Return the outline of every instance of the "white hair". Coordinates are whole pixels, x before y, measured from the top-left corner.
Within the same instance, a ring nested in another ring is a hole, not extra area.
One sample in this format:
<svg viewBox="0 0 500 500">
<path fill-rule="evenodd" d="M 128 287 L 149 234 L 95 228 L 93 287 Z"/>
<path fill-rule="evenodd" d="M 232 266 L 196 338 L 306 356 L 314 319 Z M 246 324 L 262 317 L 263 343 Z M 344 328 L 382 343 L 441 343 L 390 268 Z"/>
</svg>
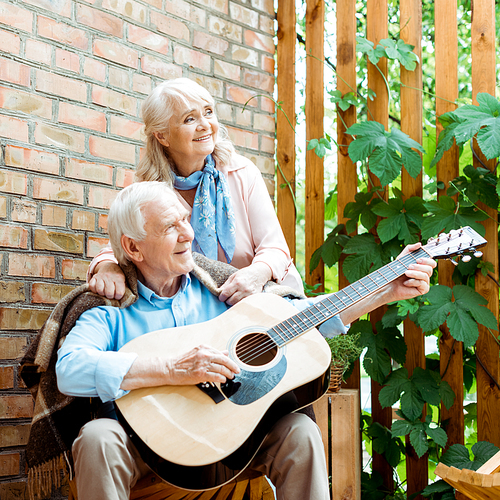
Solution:
<svg viewBox="0 0 500 500">
<path fill-rule="evenodd" d="M 137 241 L 142 241 L 146 237 L 145 222 L 142 211 L 145 205 L 151 202 L 161 202 L 170 196 L 175 200 L 177 199 L 176 195 L 172 188 L 163 182 L 141 182 L 139 183 L 134 183 L 125 188 L 117 195 L 110 208 L 108 218 L 108 231 L 111 245 L 115 256 L 120 264 L 125 264 L 130 260 L 121 245 L 121 237 L 124 235 Z"/>
<path fill-rule="evenodd" d="M 189 101 L 202 102 L 214 105 L 214 99 L 206 89 L 192 80 L 185 78 L 178 78 L 160 83 L 145 100 L 142 106 L 142 117 L 145 125 L 146 145 L 144 153 L 137 167 L 135 177 L 137 181 L 162 181 L 172 184 L 173 180 L 172 172 L 175 168 L 175 164 L 168 154 L 167 150 L 159 142 L 153 134 L 157 133 L 168 134 L 168 125 L 177 108 L 178 103 L 189 107 Z M 228 138 L 226 128 L 219 124 L 219 129 L 215 144 L 214 150 L 212 154 L 216 163 L 220 167 L 228 164 L 234 152 L 233 144 Z"/>
</svg>

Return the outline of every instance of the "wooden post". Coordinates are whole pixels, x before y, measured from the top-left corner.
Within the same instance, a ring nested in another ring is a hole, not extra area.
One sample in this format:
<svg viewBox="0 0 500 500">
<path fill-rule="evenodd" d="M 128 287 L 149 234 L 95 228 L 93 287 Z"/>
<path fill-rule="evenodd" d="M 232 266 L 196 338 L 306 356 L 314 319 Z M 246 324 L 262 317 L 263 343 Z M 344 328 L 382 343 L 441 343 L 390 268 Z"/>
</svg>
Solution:
<svg viewBox="0 0 500 500">
<path fill-rule="evenodd" d="M 296 251 L 296 212 L 294 200 L 295 186 L 295 127 L 296 123 L 295 108 L 295 54 L 296 34 L 295 3 L 287 0 L 280 0 L 278 4 L 277 17 L 278 26 L 277 35 L 278 39 L 277 50 L 277 94 L 281 109 L 277 109 L 277 151 L 276 160 L 279 166 L 277 170 L 277 214 L 289 248 L 291 256 L 295 259 Z"/>
<path fill-rule="evenodd" d="M 457 19 L 457 0 L 443 0 L 435 4 L 435 52 L 436 76 L 436 132 L 438 137 L 443 128 L 438 119 L 442 114 L 456 109 L 455 101 L 458 97 L 458 47 L 457 24 L 449 19 Z M 440 369 L 442 380 L 448 381 L 457 398 L 449 411 L 443 404 L 441 410 L 442 421 L 449 421 L 446 429 L 448 436 L 447 446 L 464 443 L 463 386 L 463 343 L 454 340 L 444 324 L 441 328 L 442 335 L 439 340 L 440 358 Z M 443 156 L 437 165 L 437 180 L 443 182 L 447 188 L 448 183 L 459 175 L 459 148 L 454 144 Z M 439 283 L 450 287 L 454 285 L 452 278 L 454 266 L 449 261 L 438 261 Z M 439 191 L 438 196 L 446 194 L 446 188 Z"/>
<path fill-rule="evenodd" d="M 408 71 L 401 66 L 401 130 L 407 134 L 418 143 L 422 144 L 422 73 L 421 64 L 417 64 L 415 71 Z M 400 16 L 401 38 L 407 43 L 415 46 L 414 51 L 422 61 L 421 48 L 422 27 L 421 0 L 400 0 Z M 404 323 L 404 331 L 405 339 L 408 349 L 405 365 L 410 375 L 417 366 L 425 369 L 425 346 L 423 333 L 414 323 L 407 319 Z M 407 440 L 407 448 L 409 452 L 407 456 L 407 495 L 409 496 L 423 489 L 428 483 L 428 462 L 426 454 L 420 460 Z M 422 197 L 422 174 L 414 179 L 403 169 L 402 176 L 402 190 L 406 199 L 415 196 Z M 417 499 L 421 500 L 420 494 Z"/>
<path fill-rule="evenodd" d="M 372 100 L 368 99 L 368 120 L 373 120 L 382 124 L 387 131 L 388 127 L 388 109 L 389 97 L 385 78 L 387 78 L 387 58 L 382 58 L 377 65 L 379 69 L 371 63 L 367 61 L 368 88 L 374 91 L 376 97 Z M 388 37 L 388 11 L 387 0 L 367 0 L 367 39 L 377 45 L 379 41 Z M 382 408 L 379 401 L 381 386 L 378 382 L 371 379 L 371 404 L 373 420 L 390 429 L 392 424 L 392 408 Z M 385 486 L 389 491 L 393 491 L 394 487 L 393 472 L 392 468 L 383 456 L 373 451 L 372 455 L 373 459 L 372 470 L 381 474 Z M 370 313 L 371 322 L 374 328 L 377 322 L 381 320 L 386 310 L 384 306 Z M 379 179 L 369 171 L 370 188 L 381 185 Z M 387 187 L 377 195 L 387 200 L 388 196 Z M 372 232 L 376 234 L 375 228 Z"/>
<path fill-rule="evenodd" d="M 480 335 L 476 345 L 477 365 L 477 381 L 478 441 L 489 441 L 500 447 L 500 391 L 497 385 L 500 381 L 500 370 L 499 347 L 486 328 L 480 327 Z M 495 0 L 474 0 L 472 14 L 472 77 L 473 99 L 476 104 L 477 93 L 486 92 L 495 96 Z M 498 229 L 496 221 L 498 216 L 497 210 L 492 209 L 480 204 L 479 206 L 491 217 L 484 222 L 488 244 L 482 249 L 484 254 L 483 260 L 491 262 L 495 268 L 491 275 L 498 283 Z M 476 279 L 476 291 L 485 297 L 488 301 L 487 307 L 498 317 L 499 302 L 498 287 L 494 280 L 477 272 Z M 474 167 L 483 166 L 494 170 L 495 160 L 486 161 L 479 151 L 476 143 L 474 149 L 482 161 L 474 157 Z"/>
<path fill-rule="evenodd" d="M 305 104 L 306 126 L 306 140 L 319 139 L 324 136 L 323 120 L 324 116 L 324 21 L 325 9 L 324 0 L 307 0 L 306 19 L 306 97 Z M 324 243 L 324 182 L 323 159 L 318 157 L 313 150 L 306 152 L 306 192 L 305 215 L 305 246 L 306 282 L 310 285 L 320 284 L 319 290 L 324 291 L 324 266 L 322 261 L 312 273 L 309 270 L 309 264 L 314 251 Z"/>
<path fill-rule="evenodd" d="M 356 91 L 356 0 L 337 0 L 336 4 L 337 22 L 337 89 L 341 91 L 343 95 L 349 92 Z M 337 142 L 339 146 L 337 155 L 338 161 L 338 184 L 337 207 L 339 224 L 347 222 L 343 215 L 346 204 L 354 200 L 357 189 L 357 171 L 356 166 L 350 159 L 348 155 L 348 145 L 352 142 L 353 138 L 345 133 L 346 129 L 356 123 L 356 108 L 352 106 L 345 111 L 337 109 Z M 346 385 L 351 388 L 360 388 L 360 377 L 359 362 L 357 362 L 354 370 Z M 342 272 L 342 265 L 343 259 L 338 263 L 339 289 L 343 288 L 349 284 Z"/>
</svg>

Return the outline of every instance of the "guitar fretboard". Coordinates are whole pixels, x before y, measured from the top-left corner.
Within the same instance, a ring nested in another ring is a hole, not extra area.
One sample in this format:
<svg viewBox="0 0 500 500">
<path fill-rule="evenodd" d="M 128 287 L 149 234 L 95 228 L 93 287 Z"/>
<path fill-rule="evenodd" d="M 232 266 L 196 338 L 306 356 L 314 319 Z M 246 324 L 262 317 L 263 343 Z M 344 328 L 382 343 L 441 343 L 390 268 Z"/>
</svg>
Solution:
<svg viewBox="0 0 500 500">
<path fill-rule="evenodd" d="M 267 333 L 278 346 L 282 346 L 311 329 L 317 327 L 329 319 L 366 297 L 379 290 L 391 282 L 403 275 L 410 265 L 416 262 L 418 258 L 431 256 L 422 248 L 421 248 L 413 252 L 395 260 L 336 293 L 330 295 L 324 299 L 271 328 Z"/>
</svg>

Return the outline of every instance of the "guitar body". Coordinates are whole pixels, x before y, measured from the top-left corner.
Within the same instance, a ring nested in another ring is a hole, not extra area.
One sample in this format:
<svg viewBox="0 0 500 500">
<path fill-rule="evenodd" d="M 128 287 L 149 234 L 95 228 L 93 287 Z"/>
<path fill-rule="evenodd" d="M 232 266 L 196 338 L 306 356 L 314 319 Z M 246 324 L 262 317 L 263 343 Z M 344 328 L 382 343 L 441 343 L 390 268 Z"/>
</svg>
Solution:
<svg viewBox="0 0 500 500">
<path fill-rule="evenodd" d="M 215 319 L 199 324 L 156 331 L 144 335 L 123 346 L 121 351 L 134 352 L 143 357 L 158 356 L 173 356 L 184 353 L 201 344 L 228 351 L 231 359 L 239 365 L 241 372 L 233 381 L 223 385 L 203 389 L 197 386 L 163 386 L 134 390 L 115 402 L 123 424 L 132 432 L 134 442 L 147 464 L 168 482 L 182 488 L 198 490 L 217 487 L 231 480 L 249 464 L 272 426 L 282 416 L 312 403 L 326 391 L 329 379 L 330 349 L 319 332 L 312 329 L 280 347 L 274 344 L 266 332 L 272 327 L 298 312 L 287 300 L 272 294 L 258 294 L 246 298 Z M 244 346 L 249 345 L 264 353 L 247 360 Z"/>
</svg>

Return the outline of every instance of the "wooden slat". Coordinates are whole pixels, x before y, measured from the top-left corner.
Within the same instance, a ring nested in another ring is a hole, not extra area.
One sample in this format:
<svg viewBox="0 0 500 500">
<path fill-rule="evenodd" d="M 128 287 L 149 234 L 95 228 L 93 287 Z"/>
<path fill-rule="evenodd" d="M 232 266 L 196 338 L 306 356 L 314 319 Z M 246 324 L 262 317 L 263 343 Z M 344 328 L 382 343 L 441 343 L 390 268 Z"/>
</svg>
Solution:
<svg viewBox="0 0 500 500">
<path fill-rule="evenodd" d="M 401 130 L 407 134 L 418 143 L 422 144 L 422 74 L 421 65 L 418 63 L 414 71 L 408 71 L 401 67 Z M 420 0 L 400 0 L 400 17 L 401 37 L 405 42 L 415 46 L 414 51 L 422 61 L 421 47 L 422 25 Z M 404 331 L 405 339 L 408 349 L 405 365 L 410 375 L 417 366 L 425 368 L 425 351 L 424 336 L 421 329 L 408 319 L 404 323 Z M 407 466 L 407 496 L 422 490 L 428 483 L 428 468 L 426 455 L 419 459 L 412 447 L 408 445 Z M 406 199 L 415 196 L 422 197 L 422 174 L 414 179 L 403 169 L 402 178 L 402 190 Z M 418 499 L 422 498 L 419 494 Z"/>
<path fill-rule="evenodd" d="M 356 0 L 336 0 L 337 24 L 337 89 L 345 94 L 356 89 Z M 343 215 L 344 209 L 347 203 L 353 201 L 357 190 L 357 173 L 356 166 L 350 159 L 348 155 L 348 146 L 353 140 L 352 136 L 345 134 L 345 129 L 356 123 L 356 110 L 352 105 L 347 111 L 337 110 L 337 141 L 339 145 L 337 157 L 338 161 L 338 195 L 337 200 L 338 220 L 339 224 L 347 222 Z M 360 375 L 359 362 L 357 362 L 353 371 L 345 386 L 351 388 L 360 388 Z M 339 288 L 343 288 L 349 284 L 342 272 L 343 259 L 338 263 Z"/>
<path fill-rule="evenodd" d="M 276 159 L 279 165 L 277 173 L 277 214 L 292 256 L 295 260 L 296 250 L 296 214 L 294 201 L 295 185 L 295 127 L 296 123 L 295 108 L 295 54 L 296 34 L 295 3 L 285 0 L 280 0 L 278 4 L 277 17 L 278 28 L 277 61 L 278 66 L 277 79 L 277 93 L 282 111 L 277 109 L 277 154 Z"/>
<path fill-rule="evenodd" d="M 305 104 L 306 126 L 306 140 L 317 139 L 324 137 L 323 119 L 324 115 L 324 23 L 325 9 L 324 0 L 307 0 L 306 19 L 306 95 Z M 319 158 L 312 149 L 306 153 L 305 220 L 305 253 L 306 267 L 305 280 L 310 285 L 320 284 L 319 290 L 324 291 L 324 266 L 322 261 L 312 273 L 309 270 L 309 263 L 315 250 L 321 246 L 324 241 L 324 182 L 323 159 Z"/>
<path fill-rule="evenodd" d="M 449 19 L 457 19 L 457 0 L 443 0 L 435 4 L 435 42 L 436 74 L 436 119 L 437 137 L 443 128 L 437 118 L 443 114 L 456 109 L 455 101 L 458 97 L 458 47 L 457 24 Z M 449 422 L 446 429 L 448 436 L 447 447 L 456 444 L 464 444 L 463 389 L 463 344 L 454 340 L 444 324 L 441 328 L 442 335 L 439 340 L 440 356 L 440 370 L 442 379 L 449 383 L 456 396 L 454 404 L 449 411 L 443 404 L 441 410 L 442 419 Z M 437 180 L 444 182 L 445 186 L 459 174 L 459 148 L 454 144 L 443 156 L 437 165 Z M 439 283 L 451 287 L 455 286 L 452 279 L 454 267 L 449 261 L 438 261 Z M 446 189 L 438 191 L 438 196 L 445 195 Z"/>
<path fill-rule="evenodd" d="M 500 391 L 497 385 L 500 381 L 500 369 L 499 348 L 487 329 L 480 327 L 480 335 L 476 345 L 476 354 L 483 364 L 477 363 L 477 380 L 478 441 L 487 440 L 500 447 Z M 495 0 L 474 0 L 472 12 L 472 31 L 471 35 L 472 51 L 472 78 L 473 98 L 476 104 L 477 93 L 487 92 L 494 96 L 496 79 L 495 68 Z M 497 211 L 484 206 L 478 205 L 492 217 L 484 222 L 488 244 L 482 249 L 484 254 L 483 260 L 491 262 L 494 266 L 493 277 L 498 281 L 498 244 Z M 487 307 L 498 317 L 499 300 L 497 286 L 493 280 L 477 272 L 476 279 L 476 291 L 485 297 L 488 301 Z M 493 171 L 495 160 L 487 161 L 479 154 L 486 166 Z M 474 167 L 482 166 L 480 161 L 474 158 Z M 496 382 L 492 380 L 482 365 L 484 365 Z M 479 153 L 479 148 L 474 144 L 475 151 Z"/>
</svg>

